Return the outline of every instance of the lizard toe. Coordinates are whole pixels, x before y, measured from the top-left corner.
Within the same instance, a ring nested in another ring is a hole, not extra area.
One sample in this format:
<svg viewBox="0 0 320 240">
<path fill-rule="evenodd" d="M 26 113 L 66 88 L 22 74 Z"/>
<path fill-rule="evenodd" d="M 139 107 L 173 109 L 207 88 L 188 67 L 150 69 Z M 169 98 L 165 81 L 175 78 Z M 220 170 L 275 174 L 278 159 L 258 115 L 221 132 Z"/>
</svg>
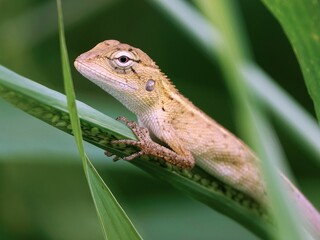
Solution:
<svg viewBox="0 0 320 240">
<path fill-rule="evenodd" d="M 136 140 L 130 140 L 123 139 L 119 140 L 112 140 L 111 143 L 114 144 L 123 144 L 133 146 L 141 147 L 141 142 Z"/>
<path fill-rule="evenodd" d="M 135 153 L 123 158 L 125 160 L 130 161 L 140 156 L 146 155 L 145 154 L 145 152 L 141 150 L 141 151 Z"/>
</svg>

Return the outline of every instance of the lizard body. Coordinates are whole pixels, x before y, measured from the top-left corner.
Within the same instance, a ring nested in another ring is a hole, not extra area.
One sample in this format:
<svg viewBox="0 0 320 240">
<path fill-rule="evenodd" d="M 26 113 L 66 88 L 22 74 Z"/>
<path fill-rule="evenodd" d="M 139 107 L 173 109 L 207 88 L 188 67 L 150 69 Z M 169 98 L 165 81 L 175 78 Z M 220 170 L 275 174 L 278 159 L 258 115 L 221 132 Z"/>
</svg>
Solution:
<svg viewBox="0 0 320 240">
<path fill-rule="evenodd" d="M 183 168 L 192 168 L 195 163 L 209 173 L 238 190 L 243 192 L 264 205 L 268 202 L 264 184 L 259 168 L 257 159 L 253 152 L 240 140 L 221 126 L 195 106 L 181 94 L 148 55 L 139 49 L 115 40 L 108 40 L 98 44 L 94 48 L 78 57 L 75 62 L 75 66 L 80 73 L 120 101 L 124 105 L 137 116 L 139 125 L 121 118 L 134 132 L 139 140 L 117 140 L 117 142 L 137 146 L 142 150 L 124 159 L 130 160 L 141 155 L 151 155 L 162 158 L 170 163 Z M 313 207 L 290 182 L 287 184 L 298 202 L 303 202 L 301 209 L 311 212 L 309 218 L 314 224 L 320 236 L 320 216 Z M 163 146 L 155 142 L 155 138 L 169 147 Z M 285 183 L 289 181 L 284 176 Z"/>
</svg>

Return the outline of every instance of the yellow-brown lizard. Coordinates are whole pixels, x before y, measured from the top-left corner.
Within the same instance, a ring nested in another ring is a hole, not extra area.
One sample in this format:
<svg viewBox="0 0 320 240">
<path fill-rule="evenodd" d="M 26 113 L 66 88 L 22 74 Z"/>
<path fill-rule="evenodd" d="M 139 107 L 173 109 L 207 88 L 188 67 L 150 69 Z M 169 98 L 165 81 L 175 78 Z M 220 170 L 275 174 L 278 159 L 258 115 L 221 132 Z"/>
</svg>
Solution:
<svg viewBox="0 0 320 240">
<path fill-rule="evenodd" d="M 265 206 L 268 202 L 265 187 L 259 168 L 257 159 L 253 152 L 240 140 L 200 110 L 179 92 L 148 55 L 141 50 L 115 40 L 108 40 L 98 44 L 94 48 L 78 57 L 75 62 L 76 69 L 83 75 L 120 101 L 124 105 L 138 117 L 138 124 L 123 117 L 118 118 L 132 129 L 139 140 L 117 140 L 116 143 L 122 143 L 139 147 L 140 151 L 123 159 L 131 160 L 138 156 L 149 155 L 159 157 L 172 164 L 184 168 L 191 168 L 196 164 L 212 175 L 236 189 L 243 192 Z M 305 215 L 313 231 L 320 237 L 320 215 L 302 194 L 282 175 L 296 201 Z M 151 139 L 165 143 L 169 148 L 159 144 Z"/>
</svg>

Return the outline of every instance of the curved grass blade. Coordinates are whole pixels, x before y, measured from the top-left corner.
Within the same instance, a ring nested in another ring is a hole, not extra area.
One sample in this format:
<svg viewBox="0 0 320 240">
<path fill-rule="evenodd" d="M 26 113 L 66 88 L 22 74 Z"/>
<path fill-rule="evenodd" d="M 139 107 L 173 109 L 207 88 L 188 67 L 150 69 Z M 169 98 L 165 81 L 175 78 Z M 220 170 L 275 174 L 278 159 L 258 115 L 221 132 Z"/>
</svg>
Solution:
<svg viewBox="0 0 320 240">
<path fill-rule="evenodd" d="M 256 99 L 249 93 L 244 77 L 247 75 L 242 75 L 242 67 L 247 62 L 252 61 L 244 30 L 241 24 L 241 17 L 235 2 L 222 0 L 211 1 L 201 0 L 195 0 L 196 3 L 212 24 L 219 29 L 224 40 L 217 55 L 217 59 L 220 64 L 230 91 L 233 97 L 237 111 L 237 120 L 243 134 L 255 149 L 261 160 L 261 169 L 265 179 L 267 190 L 270 200 L 270 208 L 277 227 L 273 234 L 276 239 L 282 239 L 286 238 L 293 239 L 307 239 L 306 233 L 304 229 L 304 224 L 299 216 L 293 207 L 293 203 L 288 194 L 277 169 L 280 169 L 279 163 L 283 163 L 283 154 L 278 140 L 267 120 L 266 116 L 256 103 Z"/>
<path fill-rule="evenodd" d="M 70 66 L 67 51 L 64 34 L 61 0 L 57 0 L 57 5 L 59 24 L 60 47 L 61 51 L 62 65 L 65 90 L 66 92 L 68 109 L 70 113 L 70 119 L 72 131 L 82 160 L 84 170 L 90 190 L 100 221 L 105 239 L 142 239 L 134 227 L 130 220 L 116 200 L 107 186 L 99 175 L 87 156 L 84 151 L 81 128 L 80 127 L 80 121 L 78 117 L 73 84 L 70 70 Z"/>
<path fill-rule="evenodd" d="M 219 212 L 233 219 L 263 239 L 270 239 L 269 233 L 273 226 L 267 212 L 251 199 L 227 185 L 207 174 L 199 168 L 195 168 L 191 171 L 181 170 L 163 162 L 156 161 L 157 159 L 144 157 L 130 162 L 152 175 L 168 182 L 188 195 L 200 201 Z M 43 86 L 21 76 L 7 69 L 0 65 L 0 96 L 17 107 L 39 119 L 69 134 L 72 134 L 66 101 L 64 95 Z M 121 156 L 126 156 L 136 151 L 134 148 L 123 146 L 113 146 L 110 142 L 115 139 L 135 139 L 135 137 L 129 129 L 117 121 L 78 101 L 76 101 L 78 109 L 82 132 L 84 140 L 115 154 Z"/>
</svg>

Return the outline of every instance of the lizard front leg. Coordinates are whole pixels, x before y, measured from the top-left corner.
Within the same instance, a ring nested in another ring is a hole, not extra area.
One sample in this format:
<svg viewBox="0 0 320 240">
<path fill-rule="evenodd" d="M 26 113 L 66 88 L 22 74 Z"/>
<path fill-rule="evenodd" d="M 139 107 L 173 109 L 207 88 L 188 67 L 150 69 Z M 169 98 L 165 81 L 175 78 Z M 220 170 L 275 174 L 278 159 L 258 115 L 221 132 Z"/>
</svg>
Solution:
<svg viewBox="0 0 320 240">
<path fill-rule="evenodd" d="M 140 151 L 133 154 L 122 159 L 127 160 L 131 160 L 137 157 L 147 155 L 157 157 L 163 159 L 168 162 L 172 164 L 181 168 L 185 168 L 190 169 L 195 165 L 195 161 L 191 153 L 185 150 L 185 154 L 180 154 L 153 141 L 150 136 L 148 128 L 138 126 L 137 122 L 130 121 L 124 117 L 119 117 L 116 119 L 123 122 L 131 129 L 138 139 L 139 140 L 114 140 L 111 142 L 117 144 L 119 143 L 139 147 Z"/>
</svg>

